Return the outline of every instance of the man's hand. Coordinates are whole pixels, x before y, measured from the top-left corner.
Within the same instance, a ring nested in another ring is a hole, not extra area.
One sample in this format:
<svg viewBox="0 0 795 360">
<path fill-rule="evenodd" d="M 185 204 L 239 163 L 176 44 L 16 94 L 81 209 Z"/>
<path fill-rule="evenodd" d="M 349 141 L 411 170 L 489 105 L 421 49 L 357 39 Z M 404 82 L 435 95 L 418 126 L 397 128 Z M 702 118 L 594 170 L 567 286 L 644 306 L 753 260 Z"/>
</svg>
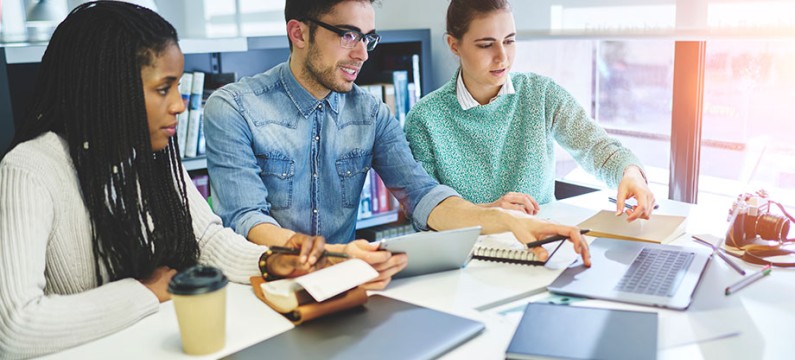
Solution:
<svg viewBox="0 0 795 360">
<path fill-rule="evenodd" d="M 388 251 L 378 250 L 378 244 L 359 239 L 351 242 L 344 246 L 343 251 L 351 257 L 362 259 L 373 267 L 379 273 L 378 277 L 363 285 L 364 288 L 370 290 L 377 290 L 384 289 L 389 283 L 393 275 L 404 269 L 408 263 L 408 258 L 406 254 L 392 254 Z"/>
<path fill-rule="evenodd" d="M 168 285 L 173 276 L 176 274 L 176 270 L 166 266 L 162 266 L 155 269 L 153 273 L 146 279 L 138 280 L 156 296 L 159 302 L 163 302 L 171 299 L 171 295 L 168 291 Z"/>
<path fill-rule="evenodd" d="M 591 267 L 590 255 L 587 242 L 584 240 L 577 227 L 556 224 L 526 215 L 522 216 L 513 214 L 505 214 L 514 217 L 510 226 L 512 232 L 517 239 L 524 244 L 543 239 L 551 236 L 558 235 L 566 236 L 573 244 L 574 249 L 577 254 L 580 254 L 586 267 Z M 548 258 L 548 253 L 544 248 L 539 246 L 531 249 L 538 259 L 543 261 Z"/>
<path fill-rule="evenodd" d="M 540 209 L 540 207 L 536 200 L 531 196 L 527 194 L 515 192 L 509 192 L 494 202 L 480 205 L 486 207 L 497 207 L 509 210 L 516 210 L 531 215 L 537 214 Z"/>
<path fill-rule="evenodd" d="M 303 269 L 307 269 L 313 266 L 321 259 L 325 246 L 325 239 L 321 236 L 313 236 L 297 233 L 290 237 L 285 244 L 286 247 L 293 248 L 300 248 L 300 252 L 298 262 Z"/>
<path fill-rule="evenodd" d="M 649 219 L 654 207 L 655 202 L 655 198 L 648 185 L 639 168 L 635 166 L 630 166 L 625 170 L 621 181 L 618 187 L 618 192 L 616 198 L 616 215 L 619 215 L 626 211 L 627 215 L 627 221 L 630 222 L 639 218 L 644 219 Z M 634 197 L 637 201 L 637 206 L 631 209 L 625 209 L 625 200 Z"/>
<path fill-rule="evenodd" d="M 587 245 L 576 227 L 559 225 L 542 220 L 530 215 L 514 211 L 507 211 L 501 208 L 487 208 L 473 204 L 457 196 L 451 196 L 441 202 L 432 210 L 427 223 L 430 228 L 437 230 L 444 230 L 475 226 L 482 226 L 481 234 L 491 234 L 511 231 L 518 240 L 525 244 L 555 235 L 562 235 L 568 237 L 573 244 L 576 252 L 582 256 L 586 266 L 590 266 L 590 256 Z M 538 258 L 544 260 L 548 258 L 547 251 L 540 247 L 531 249 Z"/>
<path fill-rule="evenodd" d="M 321 236 L 312 236 L 299 233 L 295 233 L 285 244 L 286 247 L 293 248 L 300 248 L 300 255 L 274 254 L 270 256 L 268 266 L 268 271 L 272 274 L 279 277 L 293 277 L 300 276 L 323 267 L 327 265 L 326 257 L 322 256 L 325 246 L 325 239 Z"/>
</svg>

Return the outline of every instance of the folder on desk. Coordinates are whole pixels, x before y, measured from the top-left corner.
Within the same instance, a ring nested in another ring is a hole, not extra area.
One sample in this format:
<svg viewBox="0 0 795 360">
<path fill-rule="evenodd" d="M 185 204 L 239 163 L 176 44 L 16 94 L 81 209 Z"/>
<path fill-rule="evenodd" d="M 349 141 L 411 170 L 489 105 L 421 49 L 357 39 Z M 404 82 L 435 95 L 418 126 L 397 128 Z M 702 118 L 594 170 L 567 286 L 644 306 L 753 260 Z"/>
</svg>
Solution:
<svg viewBox="0 0 795 360">
<path fill-rule="evenodd" d="M 381 359 L 428 359 L 437 358 L 482 332 L 484 325 L 479 322 L 439 311 L 411 304 L 379 295 L 373 295 L 364 306 L 354 308 L 317 319 L 224 358 L 235 360 L 258 359 Z"/>
<path fill-rule="evenodd" d="M 541 303 L 529 303 L 506 352 L 506 358 L 511 359 L 561 358 L 572 359 L 655 359 L 657 354 L 658 320 L 656 313 L 592 308 Z"/>
<path fill-rule="evenodd" d="M 629 223 L 626 220 L 626 213 L 616 217 L 615 212 L 607 210 L 603 210 L 579 224 L 578 227 L 585 229 L 590 229 L 588 236 L 613 238 L 618 239 L 667 244 L 685 233 L 686 225 L 686 216 L 652 214 L 649 220 L 639 219 Z"/>
</svg>

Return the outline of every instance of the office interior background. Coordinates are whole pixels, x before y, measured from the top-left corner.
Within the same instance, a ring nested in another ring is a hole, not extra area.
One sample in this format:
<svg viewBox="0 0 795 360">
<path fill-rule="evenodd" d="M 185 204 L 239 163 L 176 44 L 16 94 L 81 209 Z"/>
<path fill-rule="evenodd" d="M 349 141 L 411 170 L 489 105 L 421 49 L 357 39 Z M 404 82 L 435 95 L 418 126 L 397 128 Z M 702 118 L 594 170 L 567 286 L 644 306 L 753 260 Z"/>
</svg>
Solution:
<svg viewBox="0 0 795 360">
<path fill-rule="evenodd" d="M 764 188 L 776 200 L 795 210 L 795 111 L 790 107 L 795 106 L 795 0 L 512 0 L 517 30 L 517 56 L 512 71 L 533 72 L 552 77 L 572 94 L 610 134 L 632 149 L 646 165 L 649 181 L 657 196 L 692 202 L 719 201 L 729 204 L 738 194 Z M 282 0 L 148 0 L 135 2 L 155 9 L 176 26 L 181 38 L 234 38 L 285 34 Z M 457 67 L 457 59 L 448 50 L 444 39 L 445 13 L 449 0 L 382 0 L 376 6 L 377 30 L 431 28 L 431 86 L 435 89 L 451 79 Z M 82 0 L 2 0 L 2 47 L 44 42 L 57 21 L 30 19 L 32 7 L 44 4 L 55 9 L 53 15 L 62 17 Z M 560 179 L 600 187 L 604 186 L 580 169 L 564 150 L 557 148 L 557 174 Z M 1 126 L 2 139 L 11 135 Z"/>
</svg>

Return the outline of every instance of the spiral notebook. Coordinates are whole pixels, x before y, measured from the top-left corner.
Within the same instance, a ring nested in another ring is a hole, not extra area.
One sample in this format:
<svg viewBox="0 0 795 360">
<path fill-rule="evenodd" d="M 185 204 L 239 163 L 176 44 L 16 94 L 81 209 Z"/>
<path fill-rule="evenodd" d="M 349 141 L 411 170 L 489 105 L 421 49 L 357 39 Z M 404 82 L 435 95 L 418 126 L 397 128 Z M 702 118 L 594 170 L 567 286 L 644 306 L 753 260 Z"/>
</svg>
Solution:
<svg viewBox="0 0 795 360">
<path fill-rule="evenodd" d="M 482 236 L 480 240 L 474 245 L 472 253 L 472 259 L 526 265 L 545 265 L 565 241 L 565 240 L 558 242 L 543 245 L 549 254 L 546 261 L 539 260 L 532 251 L 523 244 L 516 240 L 514 236 L 510 233 L 497 234 Z"/>
</svg>

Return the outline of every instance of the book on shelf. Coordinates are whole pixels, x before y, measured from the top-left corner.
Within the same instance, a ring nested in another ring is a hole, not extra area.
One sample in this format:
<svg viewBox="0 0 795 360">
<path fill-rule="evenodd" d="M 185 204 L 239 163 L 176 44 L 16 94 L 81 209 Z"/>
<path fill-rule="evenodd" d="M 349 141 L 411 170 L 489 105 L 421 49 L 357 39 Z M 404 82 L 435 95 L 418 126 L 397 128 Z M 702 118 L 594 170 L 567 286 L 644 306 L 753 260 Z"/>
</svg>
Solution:
<svg viewBox="0 0 795 360">
<path fill-rule="evenodd" d="M 187 137 L 189 118 L 189 106 L 190 94 L 192 87 L 193 73 L 183 73 L 182 77 L 180 78 L 179 89 L 185 107 L 184 111 L 177 115 L 178 124 L 177 129 L 177 139 L 180 155 L 181 158 L 185 156 L 185 150 Z"/>
<path fill-rule="evenodd" d="M 378 213 L 388 212 L 388 211 L 392 210 L 392 205 L 393 201 L 390 200 L 391 194 L 383 181 L 379 175 L 374 171 L 376 186 L 375 185 L 376 190 L 375 193 L 378 198 L 378 202 L 379 206 Z"/>
<path fill-rule="evenodd" d="M 365 91 L 370 93 L 372 95 L 378 100 L 380 101 L 384 101 L 384 97 L 383 86 L 380 84 L 373 84 L 369 85 L 361 85 L 360 88 Z"/>
<path fill-rule="evenodd" d="M 372 242 L 409 234 L 417 232 L 413 225 L 410 222 L 405 224 L 388 224 L 367 228 L 357 230 L 356 235 L 356 239 L 364 239 Z"/>
<path fill-rule="evenodd" d="M 202 116 L 202 101 L 204 85 L 204 80 L 205 74 L 202 72 L 195 72 L 194 71 L 189 103 L 189 117 L 185 153 L 185 157 L 195 157 L 198 153 L 198 146 Z"/>
<path fill-rule="evenodd" d="M 374 169 L 370 169 L 367 174 L 367 177 L 369 177 L 369 187 L 371 203 L 371 214 L 374 215 L 378 214 L 380 211 L 380 199 L 378 195 L 378 188 L 377 179 L 378 175 Z M 368 189 L 363 189 L 364 192 Z"/>
<path fill-rule="evenodd" d="M 416 87 L 415 83 L 409 83 L 408 86 L 408 92 L 409 96 L 408 109 L 411 109 L 416 103 L 419 98 L 416 94 Z"/>
<path fill-rule="evenodd" d="M 421 87 L 420 62 L 420 58 L 419 54 L 414 54 L 411 56 L 412 62 L 412 78 L 410 84 L 414 83 L 413 90 L 415 100 L 418 100 L 421 96 L 422 92 Z"/>
<path fill-rule="evenodd" d="M 365 180 L 362 189 L 360 197 L 360 201 L 357 215 L 357 219 L 362 219 L 367 218 L 373 215 L 372 208 L 372 195 L 370 187 L 370 175 L 365 176 Z"/>
<path fill-rule="evenodd" d="M 548 253 L 547 260 L 540 260 L 535 255 L 526 245 L 520 242 L 510 233 L 485 235 L 480 238 L 473 248 L 472 259 L 477 260 L 490 261 L 526 265 L 545 265 L 550 258 L 556 253 L 565 240 L 543 245 Z"/>
<path fill-rule="evenodd" d="M 383 91 L 383 101 L 387 106 L 392 113 L 395 118 L 398 119 L 397 111 L 396 109 L 395 88 L 393 84 L 388 84 L 384 83 L 386 84 L 381 84 Z"/>
<path fill-rule="evenodd" d="M 418 88 L 415 83 L 409 81 L 409 71 L 405 70 L 395 70 L 393 71 L 382 71 L 377 78 L 379 82 L 371 85 L 364 85 L 361 87 L 369 90 L 377 99 L 381 94 L 381 99 L 399 122 L 402 128 L 407 115 L 411 107 L 418 99 Z M 375 87 L 381 87 L 380 91 L 376 90 Z"/>
<path fill-rule="evenodd" d="M 200 113 L 198 123 L 198 133 L 197 137 L 196 156 L 200 156 L 205 155 L 206 151 L 206 147 L 205 138 L 203 130 L 203 115 L 204 103 L 202 103 L 202 107 Z"/>
<path fill-rule="evenodd" d="M 191 179 L 196 188 L 202 196 L 206 199 L 208 199 L 210 195 L 209 179 L 208 175 L 202 174 L 197 175 L 191 175 Z"/>
<path fill-rule="evenodd" d="M 408 112 L 409 108 L 408 79 L 408 71 L 392 71 L 393 81 L 395 89 L 395 108 L 397 113 L 397 117 L 402 128 L 404 125 L 406 116 Z"/>
<path fill-rule="evenodd" d="M 687 217 L 683 216 L 672 215 L 652 214 L 649 220 L 639 219 L 629 223 L 626 220 L 626 214 L 616 216 L 614 211 L 608 210 L 603 210 L 579 224 L 577 227 L 591 229 L 587 236 L 604 237 L 626 240 L 640 241 L 667 244 L 685 233 Z"/>
</svg>

